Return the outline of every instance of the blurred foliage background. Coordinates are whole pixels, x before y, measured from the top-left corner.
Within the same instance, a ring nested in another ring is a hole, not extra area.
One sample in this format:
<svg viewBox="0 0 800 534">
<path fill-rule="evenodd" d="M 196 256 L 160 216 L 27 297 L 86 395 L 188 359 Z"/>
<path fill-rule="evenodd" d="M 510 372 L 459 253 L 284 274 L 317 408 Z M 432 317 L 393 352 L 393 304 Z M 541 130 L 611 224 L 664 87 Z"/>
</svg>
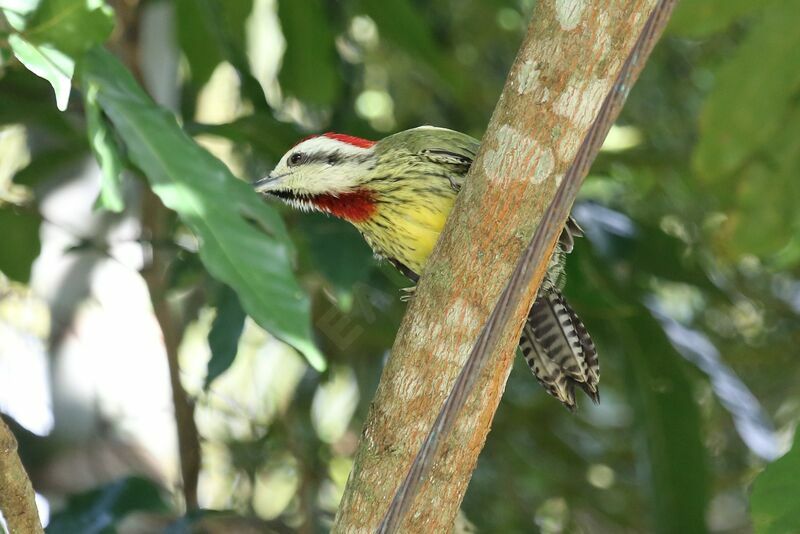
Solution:
<svg viewBox="0 0 800 534">
<path fill-rule="evenodd" d="M 0 411 L 15 431 L 49 532 L 182 532 L 200 528 L 213 532 L 326 532 L 341 497 L 366 411 L 405 306 L 397 300 L 403 277 L 375 261 L 355 230 L 336 220 L 262 203 L 244 183 L 261 177 L 300 136 L 329 129 L 372 138 L 425 123 L 482 136 L 536 1 L 521 0 L 0 0 Z M 800 11 L 793 0 L 683 0 L 590 173 L 574 212 L 587 234 L 570 258 L 567 295 L 596 338 L 603 366 L 602 405 L 584 404 L 571 416 L 536 384 L 523 364 L 515 367 L 463 505 L 463 519 L 484 532 L 800 532 L 800 451 L 796 448 L 756 478 L 765 465 L 789 451 L 800 412 L 800 99 Z M 198 466 L 188 459 L 196 445 L 201 453 L 197 491 L 179 481 Z M 170 369 L 183 412 L 177 415 L 184 436 L 177 442 Z"/>
</svg>

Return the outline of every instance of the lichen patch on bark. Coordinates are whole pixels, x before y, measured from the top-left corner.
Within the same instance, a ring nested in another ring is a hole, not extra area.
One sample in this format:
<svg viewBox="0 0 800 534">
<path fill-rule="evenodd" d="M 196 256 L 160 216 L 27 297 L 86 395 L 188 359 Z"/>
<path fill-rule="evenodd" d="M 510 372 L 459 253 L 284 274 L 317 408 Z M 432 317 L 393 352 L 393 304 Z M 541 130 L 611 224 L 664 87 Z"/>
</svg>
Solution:
<svg viewBox="0 0 800 534">
<path fill-rule="evenodd" d="M 483 161 L 485 171 L 488 176 L 498 181 L 519 180 L 528 179 L 534 184 L 540 184 L 553 172 L 555 161 L 552 151 L 547 147 L 543 147 L 533 137 L 523 134 L 507 124 L 500 127 L 492 144 L 496 147 L 488 150 Z"/>
<path fill-rule="evenodd" d="M 580 22 L 583 13 L 586 7 L 586 2 L 583 0 L 555 0 L 556 17 L 562 29 L 568 31 L 575 29 Z"/>
</svg>

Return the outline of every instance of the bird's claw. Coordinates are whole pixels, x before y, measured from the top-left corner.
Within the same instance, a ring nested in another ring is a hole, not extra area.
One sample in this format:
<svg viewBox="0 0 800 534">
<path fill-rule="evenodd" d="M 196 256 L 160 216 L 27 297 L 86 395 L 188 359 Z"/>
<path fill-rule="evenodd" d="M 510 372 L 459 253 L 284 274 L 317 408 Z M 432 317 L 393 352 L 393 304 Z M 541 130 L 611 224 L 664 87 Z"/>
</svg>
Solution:
<svg viewBox="0 0 800 534">
<path fill-rule="evenodd" d="M 415 296 L 416 286 L 409 287 L 400 289 L 401 293 L 400 300 L 402 302 L 408 302 Z"/>
</svg>

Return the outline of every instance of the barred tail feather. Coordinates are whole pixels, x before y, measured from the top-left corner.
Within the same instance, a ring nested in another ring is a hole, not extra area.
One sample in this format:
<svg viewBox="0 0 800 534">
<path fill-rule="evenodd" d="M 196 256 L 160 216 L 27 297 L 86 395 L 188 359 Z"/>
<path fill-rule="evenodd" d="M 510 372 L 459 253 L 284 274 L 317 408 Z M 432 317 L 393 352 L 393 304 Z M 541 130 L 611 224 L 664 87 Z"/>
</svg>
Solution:
<svg viewBox="0 0 800 534">
<path fill-rule="evenodd" d="M 599 378 L 599 367 L 596 349 L 584 325 L 559 292 L 553 291 L 537 298 L 530 312 L 524 328 L 520 342 L 520 347 L 533 374 L 548 392 L 559 400 L 569 409 L 574 411 L 576 405 L 574 391 L 576 385 L 582 388 L 594 402 L 599 402 L 598 382 Z"/>
</svg>

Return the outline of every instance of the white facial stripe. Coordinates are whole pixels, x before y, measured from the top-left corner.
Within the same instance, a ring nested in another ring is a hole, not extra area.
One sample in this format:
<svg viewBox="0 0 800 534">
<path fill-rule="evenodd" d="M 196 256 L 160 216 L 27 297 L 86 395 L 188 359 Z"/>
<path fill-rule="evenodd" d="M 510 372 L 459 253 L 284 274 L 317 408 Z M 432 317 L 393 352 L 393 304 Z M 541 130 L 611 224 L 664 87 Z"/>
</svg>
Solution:
<svg viewBox="0 0 800 534">
<path fill-rule="evenodd" d="M 362 155 L 371 149 L 358 147 L 338 140 L 332 139 L 323 136 L 319 136 L 304 141 L 291 149 L 288 153 L 289 157 L 292 153 L 301 152 L 308 154 L 324 153 L 339 152 L 343 157 L 351 156 Z"/>
</svg>

